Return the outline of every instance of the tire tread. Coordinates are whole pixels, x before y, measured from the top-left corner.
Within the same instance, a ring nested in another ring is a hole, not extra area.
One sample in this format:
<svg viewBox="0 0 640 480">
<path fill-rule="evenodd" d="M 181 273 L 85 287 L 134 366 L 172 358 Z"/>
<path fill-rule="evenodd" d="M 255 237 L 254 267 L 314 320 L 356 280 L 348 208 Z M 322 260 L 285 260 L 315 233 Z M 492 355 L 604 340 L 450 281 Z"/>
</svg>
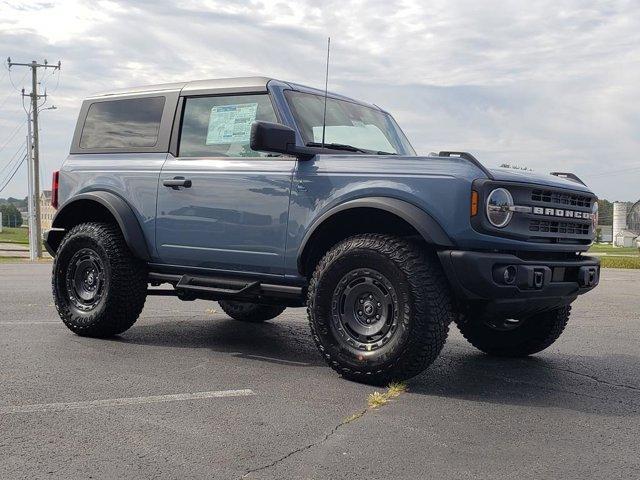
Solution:
<svg viewBox="0 0 640 480">
<path fill-rule="evenodd" d="M 336 371 L 346 378 L 367 383 L 384 384 L 391 381 L 408 379 L 420 373 L 437 358 L 445 343 L 448 333 L 448 327 L 453 317 L 451 299 L 447 281 L 436 257 L 428 252 L 423 244 L 391 235 L 375 234 L 361 234 L 346 239 L 329 250 L 317 265 L 311 278 L 308 290 L 307 309 L 313 339 L 326 362 Z M 403 349 L 394 361 L 377 370 L 355 369 L 344 365 L 323 346 L 316 328 L 316 316 L 320 314 L 314 302 L 322 276 L 329 266 L 339 258 L 354 250 L 372 249 L 390 259 L 404 274 L 408 281 L 413 307 L 414 334 L 405 344 Z"/>
<path fill-rule="evenodd" d="M 62 320 L 69 329 L 80 336 L 106 337 L 119 334 L 130 328 L 136 321 L 144 307 L 147 291 L 147 273 L 145 263 L 132 256 L 118 227 L 114 224 L 94 222 L 88 222 L 74 226 L 62 240 L 53 263 L 52 286 L 56 309 Z M 100 244 L 108 258 L 111 276 L 104 309 L 99 309 L 86 321 L 79 322 L 65 302 L 58 298 L 56 282 L 62 279 L 58 271 L 60 253 L 76 239 L 83 236 L 90 238 Z"/>
<path fill-rule="evenodd" d="M 478 349 L 490 355 L 504 357 L 525 357 L 539 352 L 551 346 L 562 334 L 569 320 L 571 310 L 571 306 L 567 305 L 537 315 L 527 320 L 533 322 L 529 329 L 529 334 L 524 341 L 516 341 L 509 343 L 505 341 L 497 342 L 495 336 L 495 332 L 488 327 L 483 328 L 468 321 L 459 320 L 456 322 L 463 337 L 472 345 Z"/>
</svg>

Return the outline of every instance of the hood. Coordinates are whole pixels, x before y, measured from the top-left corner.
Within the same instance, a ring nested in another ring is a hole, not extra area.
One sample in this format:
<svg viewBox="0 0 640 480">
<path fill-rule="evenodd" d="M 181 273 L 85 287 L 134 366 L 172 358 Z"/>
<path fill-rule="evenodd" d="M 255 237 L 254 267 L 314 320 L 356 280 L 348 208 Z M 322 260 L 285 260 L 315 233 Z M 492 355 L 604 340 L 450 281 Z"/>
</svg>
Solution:
<svg viewBox="0 0 640 480">
<path fill-rule="evenodd" d="M 505 168 L 493 168 L 489 170 L 496 180 L 513 182 L 537 184 L 546 186 L 570 189 L 589 193 L 593 193 L 589 188 L 579 183 L 552 175 L 539 173 L 528 171 Z"/>
</svg>

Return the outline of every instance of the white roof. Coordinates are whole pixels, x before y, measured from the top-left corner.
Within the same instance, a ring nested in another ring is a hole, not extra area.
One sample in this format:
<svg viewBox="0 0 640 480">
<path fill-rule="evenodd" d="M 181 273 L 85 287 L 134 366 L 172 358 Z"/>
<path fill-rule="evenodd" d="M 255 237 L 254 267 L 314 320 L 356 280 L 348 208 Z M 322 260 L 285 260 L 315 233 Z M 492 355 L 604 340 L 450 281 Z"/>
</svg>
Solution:
<svg viewBox="0 0 640 480">
<path fill-rule="evenodd" d="M 151 85 L 126 88 L 114 90 L 90 96 L 90 99 L 98 97 L 146 93 L 164 92 L 171 91 L 180 91 L 194 95 L 216 91 L 219 93 L 225 93 L 229 91 L 235 91 L 258 92 L 267 91 L 266 85 L 272 79 L 267 77 L 257 77 L 250 77 L 223 78 Z"/>
</svg>

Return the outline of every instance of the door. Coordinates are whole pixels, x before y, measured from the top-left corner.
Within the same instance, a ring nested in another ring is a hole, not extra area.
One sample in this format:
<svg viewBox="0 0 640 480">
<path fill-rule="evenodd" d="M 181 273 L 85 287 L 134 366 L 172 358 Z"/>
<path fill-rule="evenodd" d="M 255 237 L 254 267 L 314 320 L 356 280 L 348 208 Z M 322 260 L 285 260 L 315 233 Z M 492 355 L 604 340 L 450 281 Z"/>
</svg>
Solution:
<svg viewBox="0 0 640 480">
<path fill-rule="evenodd" d="M 225 271 L 282 274 L 288 217 L 289 199 L 295 159 L 251 150 L 249 143 L 250 127 L 254 120 L 278 122 L 268 94 L 186 97 L 177 156 L 169 155 L 161 171 L 157 207 L 156 240 L 159 258 L 166 264 L 201 267 Z"/>
</svg>

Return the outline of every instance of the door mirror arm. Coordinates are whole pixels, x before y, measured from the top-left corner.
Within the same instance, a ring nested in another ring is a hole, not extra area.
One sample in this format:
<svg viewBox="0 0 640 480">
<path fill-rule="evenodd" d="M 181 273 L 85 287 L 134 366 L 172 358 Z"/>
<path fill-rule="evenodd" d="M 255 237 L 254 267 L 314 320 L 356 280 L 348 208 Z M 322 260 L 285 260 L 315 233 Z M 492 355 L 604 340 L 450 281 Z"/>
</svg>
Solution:
<svg viewBox="0 0 640 480">
<path fill-rule="evenodd" d="M 287 154 L 295 156 L 302 160 L 307 160 L 320 153 L 328 153 L 326 149 L 296 145 L 296 134 L 295 130 L 288 126 L 282 124 L 259 121 L 252 123 L 250 139 L 250 146 L 252 150 Z"/>
</svg>

